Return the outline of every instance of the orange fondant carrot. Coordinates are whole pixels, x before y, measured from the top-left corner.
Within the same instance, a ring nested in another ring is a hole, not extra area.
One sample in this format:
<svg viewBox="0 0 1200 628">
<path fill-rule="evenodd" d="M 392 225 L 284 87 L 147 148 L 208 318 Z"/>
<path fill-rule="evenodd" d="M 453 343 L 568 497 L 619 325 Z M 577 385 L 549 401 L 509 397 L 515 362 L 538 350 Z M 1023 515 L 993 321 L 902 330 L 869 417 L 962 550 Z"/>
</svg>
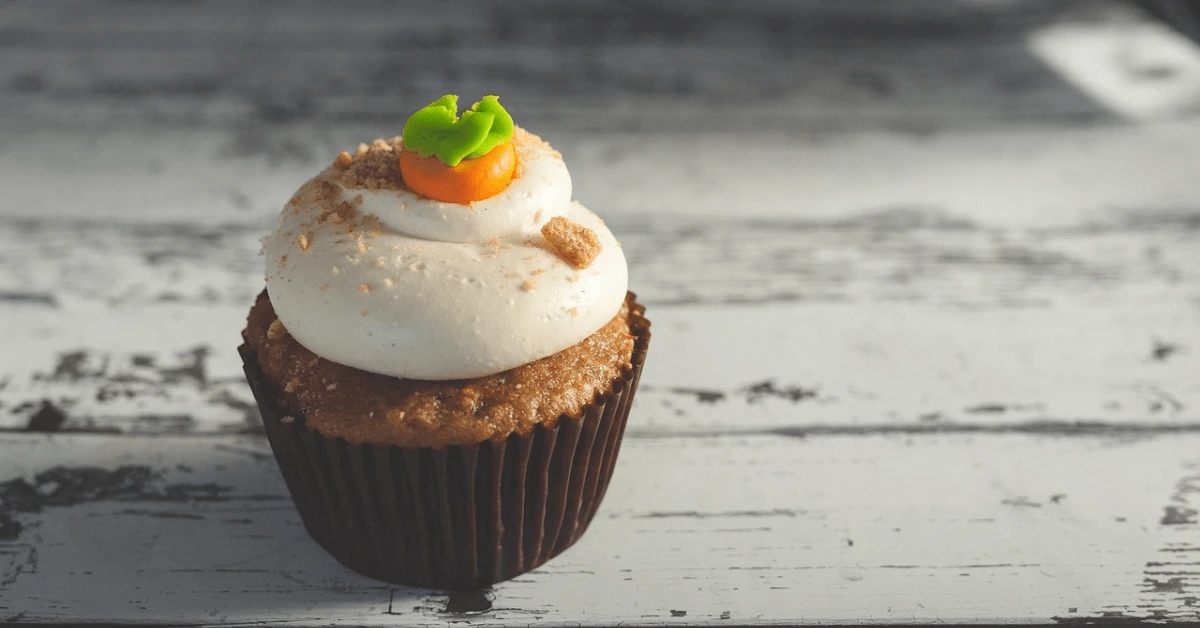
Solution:
<svg viewBox="0 0 1200 628">
<path fill-rule="evenodd" d="M 401 151 L 399 162 L 402 177 L 406 186 L 417 193 L 439 201 L 457 203 L 468 203 L 488 198 L 497 194 L 508 186 L 514 174 L 516 163 L 515 150 L 511 141 L 506 141 L 482 156 L 471 159 L 464 159 L 454 166 L 447 166 L 434 155 L 424 156 L 407 149 Z"/>
</svg>

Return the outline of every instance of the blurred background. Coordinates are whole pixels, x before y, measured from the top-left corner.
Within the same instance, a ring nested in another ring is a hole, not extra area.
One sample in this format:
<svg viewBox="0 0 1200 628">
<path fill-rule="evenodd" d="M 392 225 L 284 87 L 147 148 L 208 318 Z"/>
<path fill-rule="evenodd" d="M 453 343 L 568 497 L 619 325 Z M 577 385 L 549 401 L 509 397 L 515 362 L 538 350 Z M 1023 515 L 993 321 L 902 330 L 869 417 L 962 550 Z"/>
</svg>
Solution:
<svg viewBox="0 0 1200 628">
<path fill-rule="evenodd" d="M 570 160 L 579 198 L 605 214 L 651 212 L 842 217 L 884 207 L 949 207 L 994 218 L 1047 213 L 1072 220 L 1099 205 L 1137 205 L 1151 188 L 1160 206 L 1191 203 L 1195 190 L 1184 158 L 1199 138 L 1190 118 L 1200 107 L 1200 54 L 1188 40 L 1144 8 L 1149 5 L 1187 25 L 1186 1 L 1137 4 L 1120 0 L 911 0 L 604 3 L 525 0 L 498 2 L 252 2 L 28 1 L 0 5 L 0 169 L 8 190 L 2 208 L 6 215 L 118 216 L 245 221 L 265 217 L 314 169 L 360 139 L 397 134 L 408 113 L 443 93 L 499 93 L 521 124 L 552 139 Z M 1177 121 L 1169 132 L 1127 132 L 1127 125 Z"/>
</svg>

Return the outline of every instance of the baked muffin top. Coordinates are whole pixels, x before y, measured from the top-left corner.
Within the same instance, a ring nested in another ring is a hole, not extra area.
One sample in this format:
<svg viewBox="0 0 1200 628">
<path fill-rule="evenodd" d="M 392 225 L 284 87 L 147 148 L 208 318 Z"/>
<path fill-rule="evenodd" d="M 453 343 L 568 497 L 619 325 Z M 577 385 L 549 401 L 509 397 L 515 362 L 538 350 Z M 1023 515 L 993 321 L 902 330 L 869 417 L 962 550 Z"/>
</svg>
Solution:
<svg viewBox="0 0 1200 628">
<path fill-rule="evenodd" d="M 492 439 L 502 439 L 511 434 L 528 435 L 538 423 L 554 428 L 561 416 L 579 417 L 584 406 L 611 390 L 612 383 L 628 371 L 635 342 L 630 323 L 636 332 L 641 326 L 640 308 L 628 300 L 615 317 L 582 341 L 550 356 L 493 375 L 461 380 L 431 381 L 398 378 L 368 372 L 321 358 L 296 341 L 278 319 L 265 291 L 250 311 L 247 327 L 243 334 L 282 411 L 305 420 L 307 426 L 330 438 L 342 437 L 351 443 L 439 448 L 450 445 L 469 445 Z"/>
</svg>

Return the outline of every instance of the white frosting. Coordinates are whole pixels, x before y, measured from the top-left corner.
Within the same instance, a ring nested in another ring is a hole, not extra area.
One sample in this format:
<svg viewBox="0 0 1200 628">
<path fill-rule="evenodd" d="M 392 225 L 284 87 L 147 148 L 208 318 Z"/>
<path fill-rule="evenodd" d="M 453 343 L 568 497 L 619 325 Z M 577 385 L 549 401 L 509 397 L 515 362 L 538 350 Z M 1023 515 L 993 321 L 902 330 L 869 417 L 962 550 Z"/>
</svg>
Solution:
<svg viewBox="0 0 1200 628">
<path fill-rule="evenodd" d="M 570 201 L 570 178 L 561 160 L 540 142 L 518 142 L 518 175 L 503 193 L 470 206 L 430 201 L 407 192 L 343 190 L 345 198 L 364 195 L 359 211 L 377 216 L 385 228 L 375 237 L 346 233 L 345 225 L 317 219 L 323 209 L 315 205 L 290 206 L 281 212 L 276 233 L 266 240 L 267 290 L 279 319 L 299 343 L 326 359 L 368 371 L 404 378 L 439 380 L 479 377 L 503 371 L 567 349 L 598 330 L 619 311 L 627 291 L 627 266 L 621 247 L 601 220 L 581 205 Z M 595 231 L 604 249 L 587 269 L 576 270 L 556 255 L 538 231 L 550 218 L 561 215 Z M 299 243 L 303 233 L 308 249 Z"/>
</svg>

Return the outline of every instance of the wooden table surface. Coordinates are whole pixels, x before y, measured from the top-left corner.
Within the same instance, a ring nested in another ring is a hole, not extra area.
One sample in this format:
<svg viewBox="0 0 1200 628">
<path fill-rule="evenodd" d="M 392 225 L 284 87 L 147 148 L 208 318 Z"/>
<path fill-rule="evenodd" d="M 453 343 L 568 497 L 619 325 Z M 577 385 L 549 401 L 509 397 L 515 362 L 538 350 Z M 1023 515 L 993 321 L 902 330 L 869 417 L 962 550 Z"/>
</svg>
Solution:
<svg viewBox="0 0 1200 628">
<path fill-rule="evenodd" d="M 0 620 L 44 622 L 469 625 L 1053 623 L 1200 621 L 1200 49 L 1120 1 L 1074 0 L 570 4 L 524 0 L 499 3 L 382 4 L 15 2 L 0 3 Z M 621 240 L 656 334 L 615 476 L 597 519 L 579 544 L 542 568 L 484 591 L 455 593 L 390 586 L 344 570 L 305 535 L 268 449 L 235 349 L 247 309 L 262 285 L 258 242 L 293 189 L 345 147 L 399 130 L 406 113 L 445 92 L 501 94 L 519 122 L 555 142 L 571 167 L 577 197 L 601 214 Z"/>
</svg>

